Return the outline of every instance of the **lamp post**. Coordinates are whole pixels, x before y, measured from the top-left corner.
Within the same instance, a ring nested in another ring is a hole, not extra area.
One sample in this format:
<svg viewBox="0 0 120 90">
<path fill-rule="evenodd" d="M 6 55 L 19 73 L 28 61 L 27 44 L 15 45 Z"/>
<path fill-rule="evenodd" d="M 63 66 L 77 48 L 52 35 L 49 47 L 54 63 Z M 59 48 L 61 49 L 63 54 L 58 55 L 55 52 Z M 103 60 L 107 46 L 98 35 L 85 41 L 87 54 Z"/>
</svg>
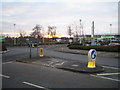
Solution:
<svg viewBox="0 0 120 90">
<path fill-rule="evenodd" d="M 14 45 L 16 45 L 16 41 L 15 34 L 15 28 L 16 24 L 14 24 Z"/>
<path fill-rule="evenodd" d="M 111 30 L 112 24 L 110 24 L 110 33 L 111 35 Z"/>
<path fill-rule="evenodd" d="M 92 26 L 91 39 L 91 45 L 95 45 L 94 32 L 94 21 L 92 21 Z"/>
<path fill-rule="evenodd" d="M 82 20 L 80 18 L 80 34 L 81 36 L 82 28 L 81 25 L 82 27 L 81 22 Z M 81 41 L 81 37 L 80 40 L 80 45 L 82 42 Z"/>
<path fill-rule="evenodd" d="M 85 44 L 84 37 L 83 24 L 81 23 L 82 21 L 80 18 L 80 33 L 82 37 L 82 44 L 84 45 Z M 81 39 L 80 42 L 81 44 Z"/>
<path fill-rule="evenodd" d="M 110 34 L 113 35 L 111 34 L 112 24 L 110 24 L 110 25 Z M 111 40 L 112 36 L 110 38 L 110 43 L 111 45 Z"/>
<path fill-rule="evenodd" d="M 80 36 L 82 31 L 82 26 L 81 22 L 82 20 L 80 18 Z"/>
</svg>

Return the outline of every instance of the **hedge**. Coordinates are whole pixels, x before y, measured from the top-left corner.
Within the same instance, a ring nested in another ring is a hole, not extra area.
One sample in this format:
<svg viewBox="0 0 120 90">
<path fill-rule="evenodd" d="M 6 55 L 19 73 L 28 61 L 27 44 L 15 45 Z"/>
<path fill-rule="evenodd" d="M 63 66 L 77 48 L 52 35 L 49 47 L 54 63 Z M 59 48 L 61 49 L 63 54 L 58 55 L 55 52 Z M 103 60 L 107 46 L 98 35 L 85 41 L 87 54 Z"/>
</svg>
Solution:
<svg viewBox="0 0 120 90">
<path fill-rule="evenodd" d="M 120 52 L 120 49 L 119 51 L 120 47 L 120 46 L 114 46 L 110 47 L 106 46 L 89 46 L 75 45 L 69 45 L 69 49 L 74 49 L 87 50 L 94 49 L 98 51 L 102 51 L 113 52 Z"/>
</svg>

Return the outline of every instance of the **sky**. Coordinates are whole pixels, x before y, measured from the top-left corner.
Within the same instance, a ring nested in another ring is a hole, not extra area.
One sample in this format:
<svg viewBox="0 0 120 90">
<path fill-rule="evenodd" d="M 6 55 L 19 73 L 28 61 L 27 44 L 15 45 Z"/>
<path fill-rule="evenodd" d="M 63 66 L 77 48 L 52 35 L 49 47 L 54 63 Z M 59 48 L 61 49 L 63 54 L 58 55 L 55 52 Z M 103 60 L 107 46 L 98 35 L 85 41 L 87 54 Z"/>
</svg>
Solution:
<svg viewBox="0 0 120 90">
<path fill-rule="evenodd" d="M 18 36 L 20 35 L 18 34 L 22 31 L 26 32 L 26 35 L 30 34 L 35 26 L 37 24 L 42 25 L 44 29 L 45 34 L 46 33 L 48 29 L 48 26 L 56 26 L 57 28 L 57 34 L 66 35 L 68 34 L 68 26 L 71 26 L 72 28 L 72 32 L 75 33 L 76 31 L 80 32 L 80 19 L 82 20 L 81 22 L 83 26 L 83 30 L 84 34 L 91 34 L 92 21 L 96 22 L 95 23 L 95 34 L 111 34 L 109 33 L 117 34 L 118 32 L 118 0 L 99 0 L 101 1 L 95 0 L 50 0 L 2 0 L 2 3 L 0 3 L 0 18 L 1 16 L 0 23 L 0 27 L 1 31 L 0 32 L 6 35 L 13 36 L 14 34 L 14 29 L 15 31 L 15 35 Z M 111 28 L 110 25 L 110 24 L 112 24 Z M 14 28 L 14 24 L 16 24 L 15 26 Z M 75 28 L 77 25 L 77 29 Z"/>
</svg>

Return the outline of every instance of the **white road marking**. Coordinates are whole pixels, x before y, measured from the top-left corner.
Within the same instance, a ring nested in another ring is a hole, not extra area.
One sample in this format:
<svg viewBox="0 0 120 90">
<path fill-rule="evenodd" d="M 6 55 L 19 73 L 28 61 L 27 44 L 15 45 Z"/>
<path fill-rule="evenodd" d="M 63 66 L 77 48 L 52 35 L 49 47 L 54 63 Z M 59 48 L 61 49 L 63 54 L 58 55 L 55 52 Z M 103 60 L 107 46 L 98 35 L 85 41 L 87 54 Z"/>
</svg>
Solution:
<svg viewBox="0 0 120 90">
<path fill-rule="evenodd" d="M 24 81 L 23 83 L 34 87 L 44 89 L 49 90 L 51 90 L 44 87 L 34 84 Z"/>
<path fill-rule="evenodd" d="M 94 77 L 106 79 L 114 81 L 120 81 L 120 80 L 111 78 L 101 76 L 95 75 L 89 75 Z"/>
<path fill-rule="evenodd" d="M 74 64 L 70 66 L 76 67 L 80 66 L 78 65 Z"/>
<path fill-rule="evenodd" d="M 104 67 L 114 69 L 120 69 L 120 68 L 111 67 L 107 66 L 101 66 Z"/>
<path fill-rule="evenodd" d="M 62 65 L 66 62 L 62 62 L 57 64 L 55 65 Z"/>
<path fill-rule="evenodd" d="M 105 73 L 101 74 L 96 74 L 99 75 L 116 75 L 120 74 L 120 73 Z"/>
<path fill-rule="evenodd" d="M 53 67 L 62 65 L 66 62 L 63 62 L 53 65 Z"/>
<path fill-rule="evenodd" d="M 5 53 L 11 50 L 6 50 L 8 51 L 0 51 L 0 55 L 1 54 Z"/>
<path fill-rule="evenodd" d="M 53 65 L 51 64 L 55 63 L 54 60 L 53 62 L 50 62 L 49 65 Z"/>
<path fill-rule="evenodd" d="M 1 63 L 4 64 L 13 63 L 11 62 L 3 62 L 5 63 Z"/>
<path fill-rule="evenodd" d="M 8 76 L 0 74 L 0 76 L 6 78 L 10 78 L 10 76 Z"/>
</svg>

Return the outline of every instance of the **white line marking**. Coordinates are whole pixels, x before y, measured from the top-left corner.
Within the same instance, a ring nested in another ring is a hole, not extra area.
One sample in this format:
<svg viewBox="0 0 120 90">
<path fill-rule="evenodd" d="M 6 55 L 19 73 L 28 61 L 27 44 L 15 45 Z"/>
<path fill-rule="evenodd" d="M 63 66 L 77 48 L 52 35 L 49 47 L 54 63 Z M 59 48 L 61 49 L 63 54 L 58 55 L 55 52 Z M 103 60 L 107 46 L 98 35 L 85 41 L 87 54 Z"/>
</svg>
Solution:
<svg viewBox="0 0 120 90">
<path fill-rule="evenodd" d="M 109 78 L 101 76 L 93 75 L 89 75 L 94 77 L 106 79 L 114 81 L 120 81 L 120 80 L 111 78 Z"/>
<path fill-rule="evenodd" d="M 34 87 L 44 89 L 49 90 L 51 90 L 44 87 L 34 84 L 27 82 L 24 81 L 23 83 Z"/>
<path fill-rule="evenodd" d="M 114 69 L 120 69 L 120 68 L 111 67 L 105 66 L 101 66 L 104 67 Z"/>
<path fill-rule="evenodd" d="M 105 73 L 101 74 L 96 74 L 99 75 L 115 75 L 120 74 L 120 73 Z"/>
<path fill-rule="evenodd" d="M 3 62 L 5 63 L 1 63 L 4 64 L 13 63 L 11 62 Z"/>
<path fill-rule="evenodd" d="M 54 60 L 53 62 L 50 62 L 49 65 L 53 64 L 54 62 L 55 64 Z"/>
<path fill-rule="evenodd" d="M 63 62 L 59 63 L 54 65 L 54 66 L 61 65 L 62 65 L 66 62 Z"/>
<path fill-rule="evenodd" d="M 8 76 L 0 74 L 0 76 L 6 78 L 10 78 L 10 76 Z"/>
</svg>

